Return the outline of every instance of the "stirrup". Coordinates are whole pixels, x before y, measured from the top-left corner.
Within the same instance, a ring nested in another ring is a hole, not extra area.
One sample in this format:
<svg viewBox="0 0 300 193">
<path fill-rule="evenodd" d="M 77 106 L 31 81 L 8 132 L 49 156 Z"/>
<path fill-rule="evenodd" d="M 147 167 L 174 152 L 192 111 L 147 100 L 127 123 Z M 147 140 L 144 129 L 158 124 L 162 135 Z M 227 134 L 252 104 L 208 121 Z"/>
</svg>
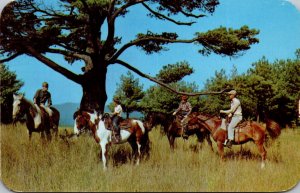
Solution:
<svg viewBox="0 0 300 193">
<path fill-rule="evenodd" d="M 225 146 L 226 146 L 229 140 L 227 139 L 226 138 L 223 144 Z"/>
</svg>

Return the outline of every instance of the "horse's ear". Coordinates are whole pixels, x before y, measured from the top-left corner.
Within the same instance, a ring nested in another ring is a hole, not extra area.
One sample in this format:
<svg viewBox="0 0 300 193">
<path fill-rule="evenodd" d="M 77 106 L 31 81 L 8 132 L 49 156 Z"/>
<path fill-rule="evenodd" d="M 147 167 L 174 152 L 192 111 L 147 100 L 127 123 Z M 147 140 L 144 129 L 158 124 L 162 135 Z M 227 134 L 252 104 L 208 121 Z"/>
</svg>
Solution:
<svg viewBox="0 0 300 193">
<path fill-rule="evenodd" d="M 23 99 L 24 95 L 22 94 L 19 95 L 14 93 L 13 96 L 14 100 L 19 99 L 19 100 Z"/>
<path fill-rule="evenodd" d="M 109 118 L 109 116 L 110 118 L 109 113 L 104 113 L 102 117 L 102 119 L 107 118 Z"/>
<path fill-rule="evenodd" d="M 77 111 L 75 111 L 73 115 L 73 116 L 74 121 L 79 114 L 80 114 L 80 110 L 78 108 Z"/>
</svg>

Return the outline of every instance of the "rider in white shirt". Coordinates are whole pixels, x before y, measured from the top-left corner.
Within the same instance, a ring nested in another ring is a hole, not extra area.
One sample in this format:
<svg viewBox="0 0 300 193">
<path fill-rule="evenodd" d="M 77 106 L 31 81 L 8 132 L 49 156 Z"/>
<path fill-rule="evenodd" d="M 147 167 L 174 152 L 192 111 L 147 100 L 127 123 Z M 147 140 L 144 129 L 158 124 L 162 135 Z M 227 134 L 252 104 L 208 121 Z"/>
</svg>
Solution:
<svg viewBox="0 0 300 193">
<path fill-rule="evenodd" d="M 224 145 L 225 145 L 230 148 L 231 147 L 234 140 L 234 130 L 235 128 L 242 119 L 242 110 L 240 100 L 236 98 L 236 96 L 237 92 L 234 90 L 232 90 L 229 92 L 228 93 L 231 100 L 231 108 L 228 110 L 220 110 L 220 113 L 224 113 L 228 115 L 230 117 L 232 117 L 231 121 L 228 126 L 228 141 L 226 138 Z"/>
<path fill-rule="evenodd" d="M 120 101 L 116 98 L 112 99 L 114 100 L 115 108 L 114 106 L 114 111 L 112 115 L 113 117 L 113 126 L 115 129 L 116 133 L 115 134 L 117 144 L 120 140 L 120 134 L 119 121 L 121 117 L 123 109 L 122 108 L 120 104 Z"/>
</svg>

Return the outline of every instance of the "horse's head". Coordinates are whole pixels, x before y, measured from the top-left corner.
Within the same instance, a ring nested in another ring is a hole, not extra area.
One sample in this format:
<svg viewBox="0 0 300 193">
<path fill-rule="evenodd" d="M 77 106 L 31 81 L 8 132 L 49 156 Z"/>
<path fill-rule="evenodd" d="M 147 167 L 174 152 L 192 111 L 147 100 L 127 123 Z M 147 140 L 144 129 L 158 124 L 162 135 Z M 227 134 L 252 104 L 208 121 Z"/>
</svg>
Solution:
<svg viewBox="0 0 300 193">
<path fill-rule="evenodd" d="M 151 111 L 149 114 L 148 112 L 144 118 L 145 121 L 144 124 L 147 128 L 152 128 L 154 125 L 155 121 L 155 117 L 153 113 Z"/>
<path fill-rule="evenodd" d="M 14 122 L 18 120 L 20 117 L 24 116 L 25 112 L 25 108 L 23 104 L 24 97 L 21 93 L 20 95 L 14 94 L 13 97 L 14 101 L 13 102 L 13 112 L 12 114 Z"/>
<path fill-rule="evenodd" d="M 91 113 L 84 111 L 76 111 L 74 114 L 75 122 L 74 129 L 74 133 L 77 135 L 84 132 L 86 128 L 87 129 L 91 129 L 92 127 L 96 127 L 99 121 L 98 115 L 96 112 L 92 113 Z"/>
<path fill-rule="evenodd" d="M 112 120 L 109 113 L 104 113 L 101 117 L 101 119 L 104 123 L 105 124 L 105 128 L 111 128 L 112 126 Z"/>
</svg>

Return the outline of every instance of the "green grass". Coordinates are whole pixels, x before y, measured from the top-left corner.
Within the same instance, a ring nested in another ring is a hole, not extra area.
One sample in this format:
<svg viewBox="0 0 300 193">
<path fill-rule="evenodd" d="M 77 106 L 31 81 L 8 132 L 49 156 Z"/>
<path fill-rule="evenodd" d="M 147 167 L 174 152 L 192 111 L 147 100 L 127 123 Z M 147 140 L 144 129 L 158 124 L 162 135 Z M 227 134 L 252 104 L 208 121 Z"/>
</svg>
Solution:
<svg viewBox="0 0 300 193">
<path fill-rule="evenodd" d="M 255 145 L 251 142 L 242 146 L 242 152 L 239 146 L 234 146 L 231 150 L 225 149 L 226 162 L 221 162 L 216 151 L 216 145 L 213 141 L 214 151 L 212 153 L 206 141 L 201 150 L 196 144 L 196 138 L 192 137 L 186 143 L 181 138 L 176 139 L 176 150 L 171 152 L 166 136 L 161 135 L 158 128 L 150 132 L 151 152 L 149 160 L 143 160 L 139 166 L 134 165 L 130 159 L 131 147 L 127 144 L 112 146 L 109 151 L 108 165 L 109 169 L 105 173 L 102 168 L 102 162 L 99 157 L 100 149 L 91 136 L 86 135 L 70 140 L 69 144 L 59 138 L 49 143 L 42 143 L 39 134 L 34 132 L 32 142 L 28 140 L 27 129 L 22 125 L 12 126 L 1 125 L 1 179 L 8 188 L 17 191 L 53 191 L 89 191 L 166 191 L 170 192 L 179 191 L 195 191 L 199 192 L 216 191 L 252 191 L 265 192 L 289 190 L 299 182 L 300 176 L 300 153 L 299 149 L 300 141 L 300 129 L 292 130 L 283 130 L 281 135 L 267 150 L 267 164 L 264 170 L 260 170 L 260 157 Z M 66 128 L 62 127 L 62 134 Z M 70 133 L 72 128 L 67 128 Z"/>
</svg>

